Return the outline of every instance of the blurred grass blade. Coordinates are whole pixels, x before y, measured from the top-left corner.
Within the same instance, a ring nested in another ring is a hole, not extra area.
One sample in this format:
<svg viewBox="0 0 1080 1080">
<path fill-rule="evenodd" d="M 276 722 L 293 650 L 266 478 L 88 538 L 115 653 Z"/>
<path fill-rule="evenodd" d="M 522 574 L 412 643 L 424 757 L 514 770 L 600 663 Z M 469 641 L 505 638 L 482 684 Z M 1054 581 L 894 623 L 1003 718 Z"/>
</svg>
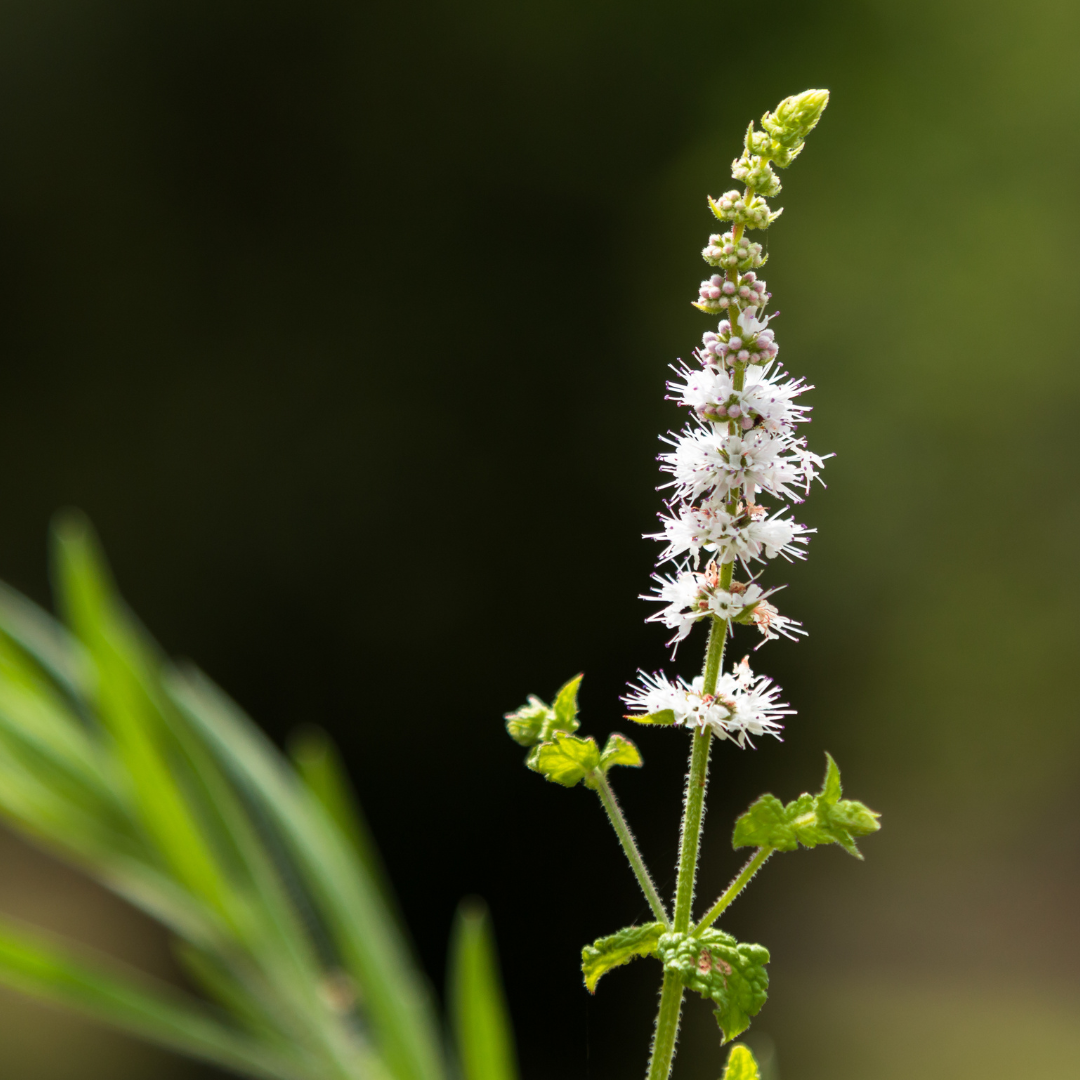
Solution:
<svg viewBox="0 0 1080 1080">
<path fill-rule="evenodd" d="M 517 1070 L 513 1034 L 502 986 L 491 922 L 486 905 L 477 898 L 468 898 L 459 907 L 451 940 L 447 991 L 448 1007 L 463 1080 L 517 1080 Z"/>
<path fill-rule="evenodd" d="M 352 846 L 323 805 L 305 786 L 272 744 L 220 689 L 194 669 L 175 673 L 168 683 L 171 695 L 191 723 L 216 752 L 230 776 L 267 817 L 285 841 L 349 973 L 357 980 L 378 1047 L 396 1080 L 442 1080 L 443 1072 L 436 1019 L 425 986 L 381 894 Z"/>
<path fill-rule="evenodd" d="M 7 585 L 0 583 L 0 627 L 75 699 L 82 699 L 86 694 L 91 661 L 75 637 L 47 613 L 31 601 Z"/>
<path fill-rule="evenodd" d="M 229 1030 L 197 1001 L 136 971 L 126 971 L 113 963 L 76 956 L 73 950 L 7 919 L 0 919 L 0 982 L 41 1000 L 78 1010 L 98 1020 L 158 1044 L 245 1075 L 272 1080 L 301 1080 L 310 1074 L 297 1063 L 272 1055 L 242 1034 Z"/>
<path fill-rule="evenodd" d="M 54 526 L 54 575 L 62 607 L 71 626 L 92 657 L 97 673 L 95 692 L 98 713 L 114 737 L 141 822 L 183 884 L 221 910 L 226 889 L 217 864 L 164 757 L 162 745 L 162 721 L 151 692 L 150 662 L 131 618 L 117 599 L 106 567 L 90 527 L 83 518 L 69 515 Z"/>
<path fill-rule="evenodd" d="M 290 742 L 290 754 L 301 776 L 311 791 L 351 844 L 373 883 L 379 887 L 387 907 L 396 912 L 396 903 L 385 866 L 352 787 L 336 747 L 325 731 L 315 726 L 306 726 L 295 733 Z"/>
</svg>

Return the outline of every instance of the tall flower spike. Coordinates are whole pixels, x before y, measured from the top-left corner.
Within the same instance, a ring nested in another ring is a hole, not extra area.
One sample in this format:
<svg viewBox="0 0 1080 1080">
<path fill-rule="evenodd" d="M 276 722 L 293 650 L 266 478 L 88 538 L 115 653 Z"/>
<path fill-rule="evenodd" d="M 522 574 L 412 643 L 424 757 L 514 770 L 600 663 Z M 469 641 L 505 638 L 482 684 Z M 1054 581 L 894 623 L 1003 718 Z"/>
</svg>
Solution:
<svg viewBox="0 0 1080 1080">
<path fill-rule="evenodd" d="M 802 502 L 822 470 L 824 457 L 810 451 L 800 429 L 810 418 L 801 396 L 811 387 L 780 367 L 767 286 L 757 272 L 766 260 L 760 243 L 748 239 L 748 230 L 768 228 L 780 214 L 765 202 L 781 190 L 775 170 L 791 165 L 827 103 L 828 92 L 815 90 L 786 99 L 755 128 L 751 122 L 731 173 L 743 186 L 709 201 L 710 211 L 730 229 L 710 236 L 702 258 L 717 271 L 701 283 L 694 307 L 720 321 L 705 335 L 692 363 L 679 362 L 667 396 L 690 411 L 682 432 L 661 436 L 668 448 L 659 457 L 670 496 L 656 538 L 664 544 L 657 563 L 673 563 L 672 573 L 653 575 L 654 591 L 641 598 L 660 605 L 648 618 L 674 632 L 668 643 L 675 647 L 704 622 L 709 632 L 702 672 L 692 679 L 642 672 L 623 697 L 630 721 L 684 729 L 691 744 L 673 910 L 660 897 L 606 776 L 612 766 L 641 766 L 641 755 L 628 739 L 613 733 L 602 750 L 594 738 L 578 736 L 577 677 L 566 683 L 550 706 L 535 698 L 505 719 L 510 737 L 529 747 L 528 766 L 563 787 L 582 783 L 598 794 L 655 919 L 604 936 L 582 950 L 582 972 L 590 994 L 606 972 L 642 955 L 659 959 L 664 972 L 647 1080 L 669 1080 L 685 989 L 710 999 L 724 1041 L 741 1035 L 767 999 L 769 952 L 710 927 L 774 852 L 835 842 L 861 859 L 854 840 L 878 829 L 875 813 L 841 796 L 839 771 L 830 757 L 823 792 L 784 804 L 769 794 L 756 801 L 736 824 L 733 846 L 757 848 L 749 862 L 698 923 L 691 918 L 712 739 L 724 740 L 743 750 L 761 735 L 779 736 L 792 710 L 769 678 L 751 671 L 748 658 L 725 669 L 725 646 L 736 625 L 751 628 L 759 646 L 782 637 L 793 641 L 805 633 L 800 623 L 780 613 L 771 600 L 782 586 L 760 585 L 750 565 L 803 557 L 811 530 L 791 517 L 789 504 Z M 758 1074 L 748 1050 L 735 1048 L 723 1080 L 745 1080 Z"/>
</svg>

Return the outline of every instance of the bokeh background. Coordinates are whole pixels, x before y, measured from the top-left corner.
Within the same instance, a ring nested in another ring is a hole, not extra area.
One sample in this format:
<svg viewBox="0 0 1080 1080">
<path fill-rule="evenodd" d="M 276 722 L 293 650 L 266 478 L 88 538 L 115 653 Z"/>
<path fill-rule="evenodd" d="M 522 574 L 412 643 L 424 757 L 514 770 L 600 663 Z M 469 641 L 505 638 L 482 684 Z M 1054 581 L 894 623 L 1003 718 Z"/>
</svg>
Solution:
<svg viewBox="0 0 1080 1080">
<path fill-rule="evenodd" d="M 839 758 L 850 793 L 885 813 L 861 865 L 834 848 L 779 857 L 732 911 L 728 927 L 773 949 L 773 996 L 749 1036 L 776 1080 L 1074 1078 L 1080 1071 L 1080 728 L 1077 722 L 1080 339 L 1080 7 L 1062 0 L 782 0 L 752 9 L 712 0 L 416 0 L 409 4 L 324 0 L 7 0 L 0 9 L 0 574 L 39 600 L 48 599 L 44 536 L 56 508 L 78 505 L 96 522 L 126 596 L 169 651 L 196 659 L 279 739 L 300 723 L 323 724 L 341 743 L 427 970 L 438 986 L 456 900 L 480 892 L 493 906 L 525 1080 L 606 1080 L 642 1071 L 658 973 L 645 961 L 609 977 L 594 1000 L 579 985 L 579 946 L 645 914 L 612 835 L 589 792 L 561 790 L 524 771 L 500 714 L 582 670 L 585 732 L 627 729 L 616 697 L 637 668 L 664 664 L 663 630 L 642 625 L 653 547 L 656 434 L 679 420 L 662 395 L 667 363 L 690 352 L 709 322 L 689 306 L 704 268 L 697 254 L 713 225 L 703 196 L 722 191 L 746 121 L 806 86 L 830 87 L 833 104 L 786 180 L 767 273 L 785 362 L 816 385 L 813 445 L 838 454 L 804 516 L 819 529 L 808 564 L 769 571 L 812 637 L 757 654 L 800 711 L 783 742 L 715 755 L 702 892 L 715 895 L 742 860 L 728 845 L 731 818 L 763 789 L 788 798 L 819 784 L 825 748 Z M 205 1080 L 217 1074 L 3 993 L 0 1044 L 11 1080 Z M 10 837 L 0 842 L 0 907 L 169 974 L 169 947 L 146 920 Z M 658 876 L 671 883 L 685 743 L 680 732 L 634 733 L 647 765 L 616 784 Z M 678 1080 L 714 1080 L 723 1059 L 708 1008 L 693 1002 L 685 1025 Z M 675 670 L 695 671 L 701 640 L 681 649 Z"/>
</svg>

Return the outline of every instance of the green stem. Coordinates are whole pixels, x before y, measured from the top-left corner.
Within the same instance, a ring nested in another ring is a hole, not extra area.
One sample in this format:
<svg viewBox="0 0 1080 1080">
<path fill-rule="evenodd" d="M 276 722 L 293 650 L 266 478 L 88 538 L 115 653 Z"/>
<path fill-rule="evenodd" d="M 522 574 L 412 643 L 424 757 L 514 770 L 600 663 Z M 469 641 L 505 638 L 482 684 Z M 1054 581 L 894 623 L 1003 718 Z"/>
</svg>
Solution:
<svg viewBox="0 0 1080 1080">
<path fill-rule="evenodd" d="M 673 930 L 685 934 L 689 929 L 700 844 L 707 779 L 711 732 L 707 729 L 692 736 L 692 747 L 685 799 L 677 881 Z M 647 1080 L 668 1080 L 673 1060 L 681 1013 L 683 986 L 677 975 L 665 971 L 662 987 Z M 703 673 L 702 695 L 714 695 L 722 667 L 728 627 L 727 621 L 714 618 L 711 625 Z M 721 565 L 719 588 L 729 592 L 733 579 L 734 561 Z M 734 370 L 734 387 L 742 390 L 746 365 L 736 364 Z M 736 301 L 728 309 L 733 333 L 740 310 Z M 738 494 L 733 492 L 727 511 L 734 516 L 737 512 Z M 732 230 L 736 243 L 742 234 L 743 226 Z M 729 421 L 728 432 L 737 433 L 738 425 Z M 730 269 L 727 274 L 729 280 L 738 280 L 738 274 Z"/>
<path fill-rule="evenodd" d="M 705 930 L 714 922 L 742 891 L 769 857 L 775 849 L 769 846 L 762 846 L 754 855 L 724 893 L 720 897 L 702 920 L 698 923 L 693 932 L 695 936 Z"/>
<path fill-rule="evenodd" d="M 693 733 L 689 772 L 687 779 L 678 869 L 673 930 L 677 933 L 685 933 L 689 930 L 701 835 L 711 739 L 711 730 Z M 683 986 L 676 974 L 665 971 L 647 1080 L 668 1080 L 673 1060 L 682 1004 Z M 714 618 L 711 625 L 703 675 L 703 694 L 712 694 L 715 690 L 722 664 L 728 623 Z M 730 587 L 733 564 L 725 564 L 722 570 L 721 587 Z"/>
<path fill-rule="evenodd" d="M 590 772 L 589 781 L 596 791 L 622 846 L 640 886 L 657 920 L 663 923 L 665 927 L 670 928 L 670 921 L 665 908 L 638 848 L 635 840 L 613 791 L 603 772 L 598 769 Z"/>
<path fill-rule="evenodd" d="M 648 1080 L 666 1080 L 670 1072 L 679 1028 L 684 988 L 678 974 L 666 971 L 663 978 L 660 1002 L 656 1024 L 648 1075 Z"/>
</svg>

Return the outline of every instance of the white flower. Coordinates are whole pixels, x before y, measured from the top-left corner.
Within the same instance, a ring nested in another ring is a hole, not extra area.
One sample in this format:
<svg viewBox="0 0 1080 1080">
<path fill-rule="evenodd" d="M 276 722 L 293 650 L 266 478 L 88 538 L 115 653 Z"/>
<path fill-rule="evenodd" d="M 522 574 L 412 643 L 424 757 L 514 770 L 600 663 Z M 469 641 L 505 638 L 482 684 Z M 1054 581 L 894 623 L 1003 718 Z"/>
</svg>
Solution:
<svg viewBox="0 0 1080 1080">
<path fill-rule="evenodd" d="M 718 562 L 772 559 L 780 555 L 789 561 L 793 558 L 806 558 L 803 549 L 812 530 L 781 515 L 787 511 L 783 507 L 770 518 L 765 518 L 763 509 L 755 506 L 750 512 L 752 516 L 733 517 L 722 503 L 712 502 L 697 506 L 681 506 L 673 517 L 660 516 L 663 523 L 663 533 L 647 534 L 648 538 L 666 541 L 668 545 L 659 558 L 659 562 L 675 560 L 687 555 L 697 565 L 702 549 L 714 553 Z"/>
<path fill-rule="evenodd" d="M 757 317 L 757 307 L 748 307 L 740 312 L 737 322 L 742 338 L 759 335 L 764 332 L 769 322 L 776 315 Z"/>
<path fill-rule="evenodd" d="M 803 381 L 789 378 L 780 366 L 749 365 L 745 370 L 743 390 L 735 390 L 732 371 L 708 366 L 698 369 L 684 365 L 674 369 L 682 378 L 681 382 L 669 382 L 670 397 L 693 409 L 701 419 L 709 421 L 737 420 L 744 430 L 758 425 L 771 432 L 779 432 L 809 419 L 810 407 L 794 404 L 794 398 L 810 389 Z"/>
<path fill-rule="evenodd" d="M 801 500 L 793 484 L 806 493 L 823 465 L 823 459 L 807 450 L 804 441 L 783 432 L 774 433 L 758 428 L 741 435 L 727 434 L 726 425 L 711 425 L 704 428 L 690 428 L 677 437 L 667 436 L 661 438 L 676 448 L 674 452 L 660 455 L 662 469 L 676 477 L 672 484 L 679 499 L 695 500 L 709 493 L 725 499 L 736 491 L 751 499 L 756 491 L 762 491 L 797 502 Z"/>
<path fill-rule="evenodd" d="M 709 613 L 709 605 L 706 596 L 707 586 L 704 575 L 693 571 L 685 570 L 678 573 L 675 578 L 664 578 L 658 575 L 653 576 L 658 585 L 653 594 L 642 596 L 643 599 L 665 603 L 666 607 L 650 616 L 646 621 L 660 622 L 668 628 L 677 631 L 668 644 L 673 645 L 685 638 L 695 622 Z"/>
<path fill-rule="evenodd" d="M 733 549 L 739 540 L 739 531 L 735 519 L 722 504 L 697 507 L 687 506 L 680 507 L 675 517 L 661 517 L 664 532 L 657 534 L 646 534 L 650 538 L 667 541 L 668 546 L 659 558 L 660 562 L 676 559 L 688 553 L 696 565 L 702 549 L 724 553 Z"/>
<path fill-rule="evenodd" d="M 778 700 L 780 692 L 767 677 L 754 675 L 746 658 L 736 669 L 719 677 L 715 692 L 710 695 L 703 694 L 704 676 L 698 676 L 689 683 L 680 677 L 674 683 L 661 673 L 650 675 L 639 673 L 640 685 L 633 688 L 623 699 L 631 711 L 629 718 L 635 719 L 671 709 L 677 726 L 694 726 L 701 730 L 708 728 L 719 737 L 729 739 L 745 749 L 749 736 L 768 734 L 777 736 L 782 727 L 781 718 L 795 712 Z"/>
<path fill-rule="evenodd" d="M 778 590 L 774 589 L 764 592 L 757 586 L 751 583 L 746 589 L 742 598 L 744 606 L 738 620 L 753 625 L 763 634 L 763 640 L 755 647 L 755 651 L 768 641 L 775 640 L 782 636 L 792 641 L 797 641 L 797 635 L 806 636 L 806 632 L 801 623 L 779 613 L 778 609 L 766 598 Z"/>
<path fill-rule="evenodd" d="M 781 556 L 790 562 L 792 558 L 805 559 L 805 553 L 799 545 L 808 543 L 809 534 L 817 531 L 780 515 L 786 511 L 782 508 L 771 517 L 750 521 L 740 533 L 740 540 L 747 553 L 743 558 L 761 559 L 763 554 L 767 560 Z"/>
<path fill-rule="evenodd" d="M 755 626 L 763 634 L 763 640 L 759 645 L 782 636 L 794 641 L 797 635 L 806 633 L 798 622 L 780 614 L 775 606 L 767 600 L 777 589 L 764 590 L 755 583 L 746 584 L 732 583 L 730 591 L 719 588 L 719 567 L 712 561 L 704 573 L 688 570 L 681 571 L 674 578 L 653 575 L 657 586 L 652 594 L 644 595 L 640 599 L 666 604 L 662 609 L 648 617 L 646 621 L 658 622 L 677 632 L 667 644 L 675 646 L 688 635 L 694 623 L 710 615 L 729 622 L 738 622 Z"/>
</svg>

